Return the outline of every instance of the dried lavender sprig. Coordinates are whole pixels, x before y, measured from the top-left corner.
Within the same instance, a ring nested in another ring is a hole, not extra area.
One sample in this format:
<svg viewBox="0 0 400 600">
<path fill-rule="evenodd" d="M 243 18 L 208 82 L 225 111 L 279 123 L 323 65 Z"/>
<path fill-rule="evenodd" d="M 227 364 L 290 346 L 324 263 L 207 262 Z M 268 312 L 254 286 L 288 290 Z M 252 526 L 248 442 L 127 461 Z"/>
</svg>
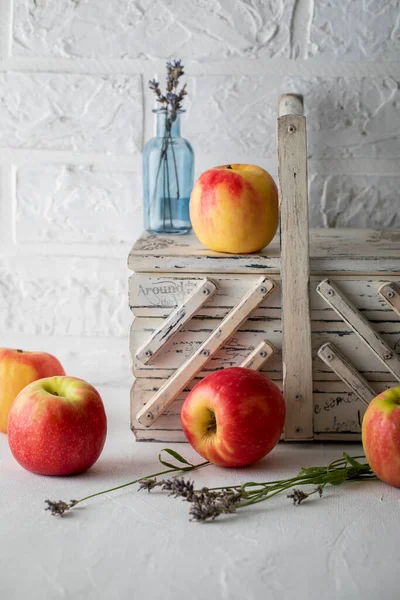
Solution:
<svg viewBox="0 0 400 600">
<path fill-rule="evenodd" d="M 174 61 L 166 63 L 167 72 L 166 81 L 166 92 L 163 94 L 160 88 L 160 84 L 154 79 L 149 81 L 149 89 L 154 92 L 157 102 L 163 105 L 165 109 L 171 113 L 171 117 L 172 123 L 176 118 L 176 112 L 182 108 L 182 103 L 184 98 L 187 94 L 185 83 L 178 92 L 179 79 L 184 75 L 184 68 L 180 60 L 174 60 Z"/>
<path fill-rule="evenodd" d="M 169 491 L 169 494 L 176 498 L 179 497 L 191 503 L 189 513 L 192 521 L 198 521 L 213 520 L 218 516 L 224 513 L 234 513 L 238 504 L 241 499 L 246 496 L 246 492 L 229 489 L 230 490 L 214 491 L 204 487 L 199 490 L 194 490 L 194 485 L 192 481 L 179 477 L 160 482 L 162 491 Z"/>
<path fill-rule="evenodd" d="M 300 505 L 301 503 L 312 495 L 316 493 L 318 493 L 321 498 L 323 494 L 323 486 L 319 486 L 316 488 L 311 492 L 307 493 L 300 489 L 296 488 L 294 488 L 292 494 L 288 494 L 287 497 L 293 499 L 293 503 L 296 505 Z"/>
<path fill-rule="evenodd" d="M 209 520 L 213 520 L 222 514 L 233 513 L 238 510 L 269 499 L 276 495 L 293 488 L 293 492 L 286 497 L 293 499 L 294 505 L 298 505 L 317 492 L 320 498 L 326 485 L 337 485 L 349 481 L 376 478 L 368 463 L 361 463 L 357 460 L 364 457 L 351 457 L 343 452 L 343 458 L 334 461 L 326 467 L 319 467 L 303 468 L 297 476 L 288 479 L 262 483 L 250 482 L 241 485 L 227 486 L 215 488 L 204 488 L 197 490 L 191 487 L 192 493 L 188 496 L 179 493 L 180 486 L 184 483 L 172 483 L 168 484 L 178 492 L 173 495 L 180 496 L 191 503 L 189 512 L 191 520 L 202 522 Z M 300 485 L 315 485 L 314 490 L 308 493 L 296 487 Z"/>
<path fill-rule="evenodd" d="M 318 493 L 320 498 L 326 485 L 339 485 L 348 481 L 360 481 L 364 479 L 376 478 L 368 463 L 360 463 L 358 459 L 363 459 L 363 456 L 351 457 L 343 452 L 343 457 L 334 461 L 327 466 L 303 468 L 298 475 L 292 478 L 267 482 L 248 482 L 238 485 L 196 489 L 191 481 L 180 478 L 157 480 L 158 476 L 178 471 L 190 471 L 211 464 L 207 461 L 196 465 L 190 463 L 175 451 L 168 449 L 163 449 L 181 464 L 188 465 L 182 467 L 167 462 L 159 456 L 159 461 L 170 469 L 85 497 L 79 500 L 72 500 L 68 503 L 61 501 L 57 502 L 46 500 L 47 506 L 46 510 L 50 510 L 53 515 L 62 515 L 68 510 L 77 504 L 93 497 L 131 485 L 135 483 L 140 483 L 139 489 L 150 491 L 158 486 L 175 497 L 180 497 L 189 502 L 191 506 L 189 511 L 191 520 L 202 522 L 214 519 L 223 514 L 233 513 L 240 509 L 266 500 L 289 489 L 294 488 L 292 493 L 287 496 L 293 499 L 294 504 L 299 505 L 312 495 Z M 298 485 L 312 485 L 316 486 L 313 491 L 307 493 L 297 488 Z"/>
<path fill-rule="evenodd" d="M 184 68 L 180 60 L 176 60 L 166 63 L 167 72 L 166 85 L 166 92 L 163 94 L 160 88 L 160 84 L 154 79 L 149 81 L 149 89 L 154 92 L 157 102 L 162 105 L 162 110 L 165 111 L 165 128 L 157 171 L 152 195 L 152 199 L 148 206 L 149 215 L 156 202 L 159 177 L 163 176 L 162 187 L 163 200 L 162 213 L 163 228 L 165 231 L 166 225 L 166 208 L 165 203 L 168 202 L 170 226 L 172 227 L 172 214 L 171 187 L 169 174 L 168 155 L 168 150 L 171 149 L 173 168 L 174 182 L 176 186 L 176 199 L 180 200 L 180 187 L 177 164 L 171 131 L 172 125 L 175 121 L 177 117 L 177 111 L 181 110 L 184 97 L 187 95 L 185 83 L 178 92 L 178 86 L 180 78 L 184 75 Z"/>
<path fill-rule="evenodd" d="M 63 501 L 56 501 L 44 500 L 47 505 L 45 509 L 51 511 L 51 514 L 55 516 L 61 516 L 68 510 L 74 507 L 78 502 L 77 500 L 72 500 L 67 503 Z"/>
</svg>

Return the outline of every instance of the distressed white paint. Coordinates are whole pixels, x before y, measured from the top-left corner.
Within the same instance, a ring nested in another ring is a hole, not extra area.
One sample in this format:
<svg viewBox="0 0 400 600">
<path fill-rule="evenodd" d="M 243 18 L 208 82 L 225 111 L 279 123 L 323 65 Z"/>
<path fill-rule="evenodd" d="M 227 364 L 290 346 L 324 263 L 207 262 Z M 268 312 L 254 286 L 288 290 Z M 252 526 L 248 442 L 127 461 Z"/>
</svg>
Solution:
<svg viewBox="0 0 400 600">
<path fill-rule="evenodd" d="M 275 352 L 275 349 L 272 344 L 264 340 L 256 347 L 240 365 L 243 368 L 254 370 L 259 370 Z"/>
<path fill-rule="evenodd" d="M 374 391 L 367 381 L 359 374 L 353 366 L 338 350 L 332 343 L 325 343 L 318 351 L 318 355 L 338 376 L 357 397 L 366 405 L 373 399 L 375 395 Z"/>
<path fill-rule="evenodd" d="M 278 147 L 280 221 L 281 251 L 282 356 L 283 368 L 283 392 L 287 407 L 285 426 L 285 439 L 303 439 L 312 438 L 313 433 L 312 418 L 312 362 L 309 285 L 310 280 L 307 178 L 306 118 L 302 116 L 302 100 L 297 96 L 292 98 L 291 106 L 282 100 L 279 105 L 279 114 L 283 108 L 286 116 L 279 116 L 277 125 Z M 296 114 L 287 114 L 288 107 L 294 110 Z"/>
<path fill-rule="evenodd" d="M 162 349 L 176 334 L 198 311 L 216 291 L 216 285 L 210 280 L 206 278 L 201 281 L 189 295 L 185 301 L 177 307 L 151 336 L 148 341 L 137 350 L 136 354 L 136 358 L 140 361 L 145 364 L 154 359 Z"/>
<path fill-rule="evenodd" d="M 354 439 L 360 440 L 362 418 L 366 408 L 365 404 L 360 400 L 354 392 L 350 391 L 348 386 L 335 375 L 335 379 L 328 381 L 315 381 L 313 392 L 313 415 L 314 437 L 322 440 L 345 439 L 350 440 Z M 181 428 L 180 419 L 180 413 L 182 405 L 188 393 L 200 379 L 196 378 L 179 394 L 177 398 L 151 428 L 147 428 L 137 421 L 136 416 L 139 411 L 161 386 L 165 383 L 165 379 L 150 378 L 146 379 L 140 378 L 134 382 L 131 391 L 131 426 L 137 438 L 141 440 L 176 441 L 185 441 Z M 375 396 L 386 389 L 396 386 L 396 382 L 389 379 L 386 374 L 386 379 L 379 382 L 371 382 L 370 386 Z M 275 384 L 282 390 L 282 380 L 275 380 Z"/>
<path fill-rule="evenodd" d="M 304 116 L 304 110 L 303 97 L 295 94 L 283 94 L 279 97 L 278 104 L 278 115 L 281 117 L 288 115 Z"/>
<path fill-rule="evenodd" d="M 233 256 L 208 250 L 199 242 L 193 233 L 186 236 L 156 236 L 144 233 L 134 245 L 129 255 L 128 265 L 131 270 L 137 272 L 160 272 L 219 273 L 223 272 L 236 273 L 257 273 L 261 272 L 276 274 L 280 272 L 280 256 L 279 235 L 271 243 L 259 253 Z M 400 264 L 398 258 L 400 254 L 400 229 L 373 230 L 369 229 L 321 229 L 310 229 L 309 245 L 311 273 L 365 274 L 369 272 L 376 274 L 386 273 L 400 274 Z"/>
<path fill-rule="evenodd" d="M 319 439 L 341 439 L 345 436 L 359 435 L 360 425 L 364 407 L 342 382 L 338 381 L 338 376 L 318 357 L 318 351 L 322 344 L 332 343 L 339 352 L 350 358 L 356 369 L 376 393 L 396 385 L 385 367 L 355 333 L 350 330 L 315 290 L 321 279 L 314 275 L 310 284 L 313 367 L 314 430 Z M 166 347 L 154 365 L 143 365 L 136 361 L 133 366 L 136 379 L 132 393 L 132 426 L 139 439 L 181 440 L 179 417 L 180 406 L 188 390 L 197 380 L 188 386 L 169 407 L 164 414 L 146 434 L 142 425 L 136 421 L 136 413 L 176 371 L 207 339 L 243 292 L 255 279 L 255 275 L 239 275 L 231 276 L 218 274 L 214 278 L 219 289 L 211 300 L 213 314 L 205 313 L 205 306 L 192 321 L 176 335 L 173 346 Z M 282 331 L 280 319 L 280 295 L 275 292 L 261 306 L 209 362 L 197 376 L 202 377 L 218 369 L 243 365 L 266 339 L 274 345 L 275 353 L 260 369 L 280 386 L 282 378 Z M 131 298 L 133 310 L 141 308 L 146 316 L 135 317 L 131 332 L 131 355 L 134 356 L 135 348 L 144 340 L 163 322 L 162 315 L 187 295 L 201 278 L 189 276 L 184 284 L 185 275 L 174 276 L 137 273 L 131 279 Z M 393 348 L 400 347 L 400 322 L 395 312 L 388 308 L 376 292 L 382 284 L 382 279 L 373 280 L 370 275 L 361 278 L 336 276 L 335 281 L 367 318 L 378 321 L 374 326 L 381 337 Z M 156 286 L 159 293 L 162 287 L 164 293 L 153 294 Z M 279 281 L 275 276 L 274 280 L 279 290 Z M 141 285 L 143 293 L 138 293 Z M 149 302 L 146 308 L 145 300 Z"/>
<path fill-rule="evenodd" d="M 161 389 L 155 394 L 144 408 L 137 414 L 137 420 L 147 427 L 151 426 L 187 385 L 189 381 L 193 379 L 213 357 L 218 351 L 246 321 L 253 310 L 259 306 L 264 298 L 274 290 L 274 282 L 262 276 L 248 291 L 242 299 L 220 323 L 216 324 L 214 329 L 199 348 L 174 373 Z"/>
<path fill-rule="evenodd" d="M 358 310 L 342 293 L 339 288 L 328 280 L 324 280 L 317 287 L 318 292 L 343 320 L 355 333 L 367 347 L 398 380 L 400 380 L 400 358 L 395 351 L 379 334 Z"/>
<path fill-rule="evenodd" d="M 173 309 L 183 302 L 202 279 L 202 275 L 162 273 L 157 274 L 145 273 L 136 273 L 129 278 L 129 306 L 137 317 L 167 317 Z M 339 282 L 341 288 L 346 295 L 370 321 L 397 321 L 397 317 L 385 302 L 377 296 L 378 288 L 388 282 L 378 276 L 375 280 L 370 277 L 345 277 L 332 275 L 330 280 Z M 240 299 L 257 276 L 256 274 L 215 274 L 209 274 L 218 287 L 217 291 L 196 313 L 198 317 L 223 318 Z M 336 313 L 328 307 L 315 288 L 322 278 L 318 274 L 310 277 L 310 316 L 312 321 L 338 320 Z M 254 312 L 251 318 L 277 319 L 281 318 L 280 299 L 281 293 L 279 275 L 270 275 L 276 286 L 275 293 L 267 298 Z M 391 281 L 400 283 L 400 276 L 392 276 Z"/>
<path fill-rule="evenodd" d="M 400 293 L 399 288 L 394 282 L 390 282 L 383 285 L 379 288 L 378 293 L 379 295 L 392 310 L 400 317 Z"/>
</svg>

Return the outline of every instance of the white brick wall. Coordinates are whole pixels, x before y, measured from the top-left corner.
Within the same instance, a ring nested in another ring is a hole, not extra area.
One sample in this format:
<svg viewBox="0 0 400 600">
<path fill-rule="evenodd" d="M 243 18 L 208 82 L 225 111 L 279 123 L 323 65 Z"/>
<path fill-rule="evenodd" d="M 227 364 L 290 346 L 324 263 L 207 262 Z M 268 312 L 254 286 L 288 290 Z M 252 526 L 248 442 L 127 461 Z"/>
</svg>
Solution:
<svg viewBox="0 0 400 600">
<path fill-rule="evenodd" d="M 127 307 L 127 253 L 141 230 L 141 154 L 144 142 L 153 134 L 152 98 L 146 87 L 149 77 L 164 76 L 165 59 L 183 58 L 189 91 L 183 130 L 195 148 L 197 175 L 210 166 L 226 162 L 248 162 L 262 165 L 276 175 L 275 123 L 277 96 L 286 90 L 304 93 L 307 117 L 310 182 L 310 218 L 313 226 L 400 227 L 400 60 L 400 0 L 181 0 L 0 0 L 0 345 L 48 350 L 58 356 L 69 372 L 97 383 L 127 384 L 130 380 L 126 334 L 131 320 Z"/>
</svg>

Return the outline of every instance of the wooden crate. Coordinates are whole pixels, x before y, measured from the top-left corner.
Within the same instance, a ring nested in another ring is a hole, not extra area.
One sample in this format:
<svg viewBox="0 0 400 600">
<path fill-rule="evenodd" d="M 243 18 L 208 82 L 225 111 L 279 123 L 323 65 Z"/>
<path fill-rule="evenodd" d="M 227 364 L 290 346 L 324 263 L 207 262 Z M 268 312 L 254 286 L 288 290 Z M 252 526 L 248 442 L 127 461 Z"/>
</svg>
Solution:
<svg viewBox="0 0 400 600">
<path fill-rule="evenodd" d="M 374 394 L 399 384 L 400 376 L 400 273 L 400 230 L 308 229 L 307 196 L 306 133 L 301 100 L 298 96 L 285 96 L 281 101 L 278 122 L 278 149 L 281 226 L 280 235 L 262 252 L 250 255 L 233 255 L 217 253 L 204 248 L 193 234 L 184 236 L 142 235 L 129 254 L 129 268 L 134 272 L 129 281 L 129 304 L 134 314 L 130 335 L 130 351 L 134 381 L 131 393 L 131 426 L 138 440 L 185 441 L 180 424 L 180 408 L 187 393 L 200 378 L 216 370 L 232 366 L 245 366 L 263 371 L 282 388 L 287 405 L 284 440 L 359 440 L 363 412 Z"/>
</svg>

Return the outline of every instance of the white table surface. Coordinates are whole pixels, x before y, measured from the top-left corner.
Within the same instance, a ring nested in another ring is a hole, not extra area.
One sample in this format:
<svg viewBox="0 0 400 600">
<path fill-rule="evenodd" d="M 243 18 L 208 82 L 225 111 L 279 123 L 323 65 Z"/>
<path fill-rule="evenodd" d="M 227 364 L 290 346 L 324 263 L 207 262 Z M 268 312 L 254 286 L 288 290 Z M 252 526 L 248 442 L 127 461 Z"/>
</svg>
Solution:
<svg viewBox="0 0 400 600">
<path fill-rule="evenodd" d="M 0 433 L 0 596 L 1 600 L 112 599 L 221 599 L 225 600 L 280 599 L 310 600 L 399 598 L 400 536 L 400 491 L 376 481 L 353 483 L 326 491 L 322 499 L 310 500 L 297 507 L 285 495 L 208 524 L 193 523 L 188 520 L 188 504 L 161 493 L 137 491 L 137 485 L 96 499 L 60 518 L 44 511 L 44 498 L 70 500 L 156 471 L 160 444 L 136 443 L 129 429 L 128 391 L 100 389 L 108 411 L 109 431 L 105 449 L 97 464 L 87 474 L 66 478 L 50 478 L 27 473 L 15 462 L 9 451 L 6 436 Z M 280 444 L 268 457 L 250 469 L 233 470 L 208 467 L 191 475 L 199 485 L 219 485 L 250 480 L 265 480 L 293 476 L 303 466 L 324 465 L 347 451 L 352 455 L 362 454 L 361 444 Z M 197 457 L 186 443 L 170 445 L 191 460 Z"/>
</svg>

